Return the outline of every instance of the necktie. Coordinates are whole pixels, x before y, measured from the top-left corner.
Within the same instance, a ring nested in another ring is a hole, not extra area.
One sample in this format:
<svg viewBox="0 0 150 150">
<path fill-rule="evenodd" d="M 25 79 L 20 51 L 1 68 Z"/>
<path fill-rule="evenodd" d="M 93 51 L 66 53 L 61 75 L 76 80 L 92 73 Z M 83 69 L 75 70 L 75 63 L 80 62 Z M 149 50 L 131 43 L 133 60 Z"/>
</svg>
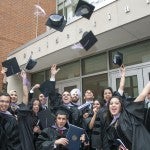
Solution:
<svg viewBox="0 0 150 150">
<path fill-rule="evenodd" d="M 59 132 L 62 136 L 63 133 L 63 130 L 59 130 Z"/>
</svg>

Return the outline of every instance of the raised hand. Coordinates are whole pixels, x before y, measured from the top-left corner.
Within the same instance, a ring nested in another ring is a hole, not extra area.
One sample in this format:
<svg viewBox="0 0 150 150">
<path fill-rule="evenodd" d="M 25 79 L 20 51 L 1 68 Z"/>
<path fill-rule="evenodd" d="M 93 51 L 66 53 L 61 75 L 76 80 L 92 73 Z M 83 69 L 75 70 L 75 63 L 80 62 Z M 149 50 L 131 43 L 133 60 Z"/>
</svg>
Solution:
<svg viewBox="0 0 150 150">
<path fill-rule="evenodd" d="M 120 66 L 121 76 L 125 76 L 126 69 L 125 68 L 124 64 L 123 64 Z"/>
<path fill-rule="evenodd" d="M 51 67 L 51 75 L 54 76 L 57 74 L 60 69 L 59 67 L 57 70 L 57 65 L 55 64 L 54 63 Z"/>
<path fill-rule="evenodd" d="M 22 69 L 20 76 L 23 78 L 21 79 L 27 79 L 27 75 L 25 71 Z"/>
<path fill-rule="evenodd" d="M 1 73 L 4 75 L 6 75 L 7 69 L 8 68 L 2 67 Z"/>
<path fill-rule="evenodd" d="M 37 90 L 40 86 L 40 84 L 35 84 L 32 88 L 33 92 L 36 88 Z"/>
</svg>

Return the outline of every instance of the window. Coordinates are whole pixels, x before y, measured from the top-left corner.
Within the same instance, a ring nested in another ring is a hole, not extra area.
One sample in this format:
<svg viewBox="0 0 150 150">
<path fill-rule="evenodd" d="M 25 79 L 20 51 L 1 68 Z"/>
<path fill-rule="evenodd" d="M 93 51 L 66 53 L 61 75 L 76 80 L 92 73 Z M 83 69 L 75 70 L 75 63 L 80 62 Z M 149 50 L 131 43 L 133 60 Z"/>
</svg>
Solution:
<svg viewBox="0 0 150 150">
<path fill-rule="evenodd" d="M 59 73 L 57 74 L 56 79 L 58 81 L 62 80 L 69 79 L 77 77 L 81 76 L 80 75 L 80 61 L 75 61 L 77 62 L 73 62 L 60 66 L 58 66 L 60 69 Z"/>
<path fill-rule="evenodd" d="M 31 75 L 31 76 L 32 86 L 31 84 L 32 88 L 35 84 L 40 84 L 45 81 L 45 72 L 43 71 L 41 72 L 39 72 Z M 35 93 L 35 97 L 37 97 L 39 95 L 40 91 L 38 90 L 39 89 L 35 90 L 34 95 Z"/>
<path fill-rule="evenodd" d="M 95 99 L 100 98 L 102 98 L 101 94 L 104 88 L 108 87 L 108 81 L 107 74 L 102 74 L 98 75 L 89 77 L 83 78 L 82 83 L 82 90 L 83 92 L 82 92 L 84 96 L 84 93 L 87 89 L 91 89 L 90 90 L 94 91 L 94 95 Z"/>
<path fill-rule="evenodd" d="M 123 53 L 123 63 L 127 66 L 141 63 L 148 62 L 150 57 L 150 40 L 146 40 L 148 41 L 141 42 L 128 46 L 118 49 L 114 51 L 110 52 L 110 68 L 112 69 L 117 67 L 113 65 L 112 62 L 113 57 L 117 50 L 118 51 L 122 53 Z"/>
<path fill-rule="evenodd" d="M 106 53 L 101 53 L 103 54 L 98 54 L 98 55 L 83 59 L 82 62 L 82 75 L 85 75 L 98 72 L 107 70 L 107 57 Z"/>
<path fill-rule="evenodd" d="M 68 22 L 74 15 L 74 11 L 75 7 L 78 2 L 78 0 L 57 0 L 57 12 L 60 14 L 65 16 Z"/>
<path fill-rule="evenodd" d="M 135 74 L 134 76 L 130 76 L 126 77 L 125 82 L 125 87 L 124 92 L 127 97 L 137 97 L 138 95 L 138 84 L 137 77 Z M 116 82 L 117 86 L 117 90 L 119 87 L 120 80 L 118 77 Z"/>
</svg>

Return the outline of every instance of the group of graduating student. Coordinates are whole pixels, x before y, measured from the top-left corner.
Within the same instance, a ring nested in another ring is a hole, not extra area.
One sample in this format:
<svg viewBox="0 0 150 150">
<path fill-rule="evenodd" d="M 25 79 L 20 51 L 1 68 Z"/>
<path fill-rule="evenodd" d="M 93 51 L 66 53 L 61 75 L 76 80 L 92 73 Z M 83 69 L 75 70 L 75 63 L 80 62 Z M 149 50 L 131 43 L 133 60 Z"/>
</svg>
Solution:
<svg viewBox="0 0 150 150">
<path fill-rule="evenodd" d="M 113 92 L 112 88 L 109 87 L 103 90 L 102 96 L 103 100 L 94 99 L 94 93 L 89 89 L 85 91 L 84 96 L 85 104 L 80 104 L 81 93 L 80 93 L 79 89 L 72 89 L 71 92 L 65 91 L 61 94 L 57 93 L 55 89 L 55 76 L 59 70 L 56 65 L 52 65 L 50 70 L 51 76 L 50 80 L 48 80 L 41 84 L 36 84 L 29 90 L 29 83 L 26 72 L 23 69 L 20 74 L 23 88 L 22 104 L 17 104 L 17 93 L 15 90 L 11 90 L 8 95 L 6 91 L 7 88 L 6 75 L 7 68 L 2 68 L 1 72 L 4 76 L 3 81 L 3 88 L 0 97 L 0 150 L 73 150 L 79 150 L 74 147 L 68 148 L 69 143 L 68 134 L 71 124 L 78 128 L 83 129 L 83 132 L 78 139 L 79 149 L 84 150 L 149 150 L 150 146 L 150 119 L 149 110 L 147 106 L 150 101 L 150 82 L 147 84 L 137 98 L 132 99 L 126 98 L 124 94 L 125 76 L 125 68 L 123 64 L 120 68 L 121 72 L 120 85 L 117 91 Z M 34 97 L 34 90 L 39 88 L 41 92 L 38 98 Z M 73 136 L 73 140 L 77 142 L 77 137 Z M 47 107 L 47 101 L 49 101 L 50 107 Z"/>
</svg>

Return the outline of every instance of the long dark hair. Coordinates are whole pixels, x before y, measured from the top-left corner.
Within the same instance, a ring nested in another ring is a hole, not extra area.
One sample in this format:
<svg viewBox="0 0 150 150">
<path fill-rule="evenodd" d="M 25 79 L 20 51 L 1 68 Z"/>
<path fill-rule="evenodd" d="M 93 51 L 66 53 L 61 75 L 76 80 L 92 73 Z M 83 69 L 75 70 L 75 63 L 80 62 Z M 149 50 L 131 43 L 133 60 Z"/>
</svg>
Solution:
<svg viewBox="0 0 150 150">
<path fill-rule="evenodd" d="M 110 112 L 109 109 L 110 102 L 111 100 L 108 102 L 107 109 L 106 121 L 109 125 L 111 121 L 112 121 L 113 117 Z M 114 96 L 110 99 L 115 98 L 117 98 L 121 104 L 121 111 L 120 111 L 121 113 L 123 109 L 123 105 L 122 98 L 119 96 Z"/>
<path fill-rule="evenodd" d="M 113 96 L 113 89 L 110 87 L 106 87 L 108 88 L 104 88 L 101 93 L 102 101 L 102 106 L 104 106 L 106 102 L 104 98 L 104 93 L 106 89 L 107 91 L 107 89 L 111 91 L 111 92 Z"/>
<path fill-rule="evenodd" d="M 37 98 L 32 98 L 28 105 L 30 110 L 34 109 L 33 108 L 33 104 L 35 101 L 39 101 L 39 110 L 40 112 L 42 110 L 42 106 L 40 100 Z"/>
</svg>

